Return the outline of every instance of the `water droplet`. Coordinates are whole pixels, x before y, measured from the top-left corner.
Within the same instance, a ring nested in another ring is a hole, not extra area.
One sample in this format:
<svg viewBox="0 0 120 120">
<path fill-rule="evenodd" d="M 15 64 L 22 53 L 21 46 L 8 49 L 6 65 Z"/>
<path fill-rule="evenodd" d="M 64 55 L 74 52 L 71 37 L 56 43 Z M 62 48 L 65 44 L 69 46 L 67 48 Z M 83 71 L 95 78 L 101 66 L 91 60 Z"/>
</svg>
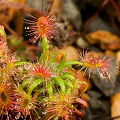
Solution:
<svg viewBox="0 0 120 120">
<path fill-rule="evenodd" d="M 39 117 L 38 115 L 38 119 L 41 119 L 40 115 Z"/>
<path fill-rule="evenodd" d="M 46 112 L 42 112 L 43 115 L 46 115 L 48 113 Z"/>
<path fill-rule="evenodd" d="M 19 116 L 15 116 L 15 119 L 19 119 Z"/>
<path fill-rule="evenodd" d="M 101 77 L 104 78 L 111 78 L 111 74 L 106 70 L 103 70 L 100 74 Z"/>
<path fill-rule="evenodd" d="M 15 117 L 15 119 L 19 119 L 21 115 L 20 111 Z"/>
<path fill-rule="evenodd" d="M 18 116 L 21 116 L 21 113 L 19 111 Z"/>
<path fill-rule="evenodd" d="M 9 119 L 8 115 L 6 120 L 10 120 Z"/>
<path fill-rule="evenodd" d="M 35 40 L 32 42 L 35 43 L 37 41 Z"/>
<path fill-rule="evenodd" d="M 116 64 L 115 68 L 119 68 L 118 64 L 117 66 Z"/>
</svg>

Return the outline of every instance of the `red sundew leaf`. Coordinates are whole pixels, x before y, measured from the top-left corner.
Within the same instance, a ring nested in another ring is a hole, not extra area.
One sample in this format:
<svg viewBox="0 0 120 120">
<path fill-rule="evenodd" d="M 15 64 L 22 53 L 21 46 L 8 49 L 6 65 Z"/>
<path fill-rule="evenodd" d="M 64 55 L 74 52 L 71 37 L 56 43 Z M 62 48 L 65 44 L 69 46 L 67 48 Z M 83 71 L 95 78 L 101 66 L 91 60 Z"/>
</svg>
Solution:
<svg viewBox="0 0 120 120">
<path fill-rule="evenodd" d="M 118 68 L 117 66 L 112 64 L 113 63 L 112 60 L 116 59 L 112 57 L 113 58 L 108 58 L 110 57 L 106 56 L 101 59 L 100 55 L 99 57 L 94 57 L 96 56 L 92 53 L 94 52 L 87 52 L 87 51 L 86 49 L 85 53 L 83 53 L 79 51 L 78 50 L 79 54 L 79 61 L 85 64 L 83 66 L 80 70 L 80 71 L 83 70 L 84 70 L 84 74 L 83 75 L 88 71 L 89 73 L 89 77 L 90 79 L 90 75 L 91 71 L 96 69 L 97 70 L 99 74 L 101 79 L 105 79 L 108 84 L 108 78 L 113 85 L 115 81 L 117 83 L 114 79 L 113 81 L 113 72 L 112 74 L 111 69 L 117 70 Z"/>
<path fill-rule="evenodd" d="M 58 35 L 57 32 L 57 26 L 58 28 L 57 23 L 58 25 L 57 19 L 54 13 L 53 15 L 51 11 L 49 14 L 50 15 L 46 15 L 50 8 L 50 6 L 49 4 L 47 11 L 46 11 L 44 15 L 43 13 L 43 7 L 41 12 L 39 16 L 37 13 L 36 13 L 38 17 L 38 18 L 35 17 L 29 14 L 24 11 L 22 12 L 25 12 L 29 17 L 30 15 L 30 20 L 24 19 L 24 23 L 28 24 L 30 26 L 25 27 L 26 31 L 27 32 L 29 33 L 25 36 L 31 36 L 30 42 L 31 40 L 34 44 L 38 39 L 40 39 L 39 43 L 41 41 L 42 37 L 45 37 L 49 40 L 51 40 L 51 38 L 56 37 Z"/>
</svg>

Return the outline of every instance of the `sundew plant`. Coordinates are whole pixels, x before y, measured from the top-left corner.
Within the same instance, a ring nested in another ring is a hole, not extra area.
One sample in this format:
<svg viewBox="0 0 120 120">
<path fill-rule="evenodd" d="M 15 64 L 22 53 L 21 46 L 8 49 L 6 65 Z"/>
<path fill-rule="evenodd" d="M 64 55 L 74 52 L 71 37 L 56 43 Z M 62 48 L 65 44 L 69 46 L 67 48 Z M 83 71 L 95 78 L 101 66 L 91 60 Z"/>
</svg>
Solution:
<svg viewBox="0 0 120 120">
<path fill-rule="evenodd" d="M 111 59 L 103 58 L 101 61 L 100 58 L 95 58 L 93 54 L 85 52 L 84 56 L 80 53 L 80 61 L 66 61 L 66 55 L 65 51 L 56 49 L 50 50 L 49 45 L 52 39 L 57 36 L 58 38 L 58 33 L 57 29 L 58 25 L 56 15 L 52 13 L 52 11 L 48 14 L 50 8 L 50 4 L 47 10 L 43 15 L 43 10 L 37 18 L 25 12 L 26 14 L 30 16 L 30 20 L 24 19 L 24 22 L 31 26 L 26 26 L 27 35 L 32 37 L 30 39 L 33 43 L 38 40 L 42 43 L 43 47 L 43 51 L 40 57 L 35 62 L 33 61 L 29 62 L 25 61 L 21 61 L 20 57 L 17 56 L 17 53 L 11 53 L 8 47 L 7 48 L 6 34 L 2 25 L 0 25 L 0 112 L 0 116 L 2 120 L 6 115 L 7 120 L 20 119 L 27 120 L 25 119 L 36 120 L 52 120 L 50 119 L 57 120 L 72 120 L 76 118 L 83 118 L 85 115 L 83 110 L 87 108 L 87 102 L 80 97 L 82 93 L 84 93 L 87 89 L 87 83 L 75 78 L 72 71 L 72 65 L 78 65 L 82 66 L 82 69 L 86 68 L 85 71 L 86 72 L 88 68 L 91 72 L 91 69 L 97 69 L 97 70 L 101 69 L 102 73 L 107 75 L 110 80 L 112 81 L 109 76 L 110 72 L 109 67 L 113 67 L 110 64 Z"/>
</svg>

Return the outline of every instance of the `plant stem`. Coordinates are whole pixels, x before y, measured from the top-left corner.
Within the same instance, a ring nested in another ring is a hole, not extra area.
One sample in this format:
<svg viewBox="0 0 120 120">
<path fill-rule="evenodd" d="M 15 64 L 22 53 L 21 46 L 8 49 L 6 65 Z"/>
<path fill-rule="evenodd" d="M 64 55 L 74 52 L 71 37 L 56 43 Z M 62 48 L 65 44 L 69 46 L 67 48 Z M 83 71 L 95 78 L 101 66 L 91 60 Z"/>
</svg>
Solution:
<svg viewBox="0 0 120 120">
<path fill-rule="evenodd" d="M 72 65 L 79 65 L 84 66 L 84 63 L 77 61 L 67 61 L 66 63 L 65 61 L 64 68 L 69 67 Z"/>
<path fill-rule="evenodd" d="M 49 46 L 47 38 L 43 36 L 42 39 L 43 48 L 43 52 L 48 51 L 49 51 Z"/>
<path fill-rule="evenodd" d="M 60 73 L 60 71 L 64 70 L 63 69 L 64 64 L 66 59 L 66 53 L 63 51 L 61 51 L 61 52 L 63 56 L 61 61 L 58 67 L 57 72 Z"/>
</svg>

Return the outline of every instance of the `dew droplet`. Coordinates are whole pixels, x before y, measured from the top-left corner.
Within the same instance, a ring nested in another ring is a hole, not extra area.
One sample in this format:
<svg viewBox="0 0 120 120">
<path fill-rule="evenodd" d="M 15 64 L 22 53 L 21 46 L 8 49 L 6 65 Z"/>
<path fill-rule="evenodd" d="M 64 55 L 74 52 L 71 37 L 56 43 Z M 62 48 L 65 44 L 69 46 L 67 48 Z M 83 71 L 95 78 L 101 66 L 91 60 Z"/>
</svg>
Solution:
<svg viewBox="0 0 120 120">
<path fill-rule="evenodd" d="M 46 115 L 48 113 L 46 112 L 42 112 L 43 115 Z"/>
<path fill-rule="evenodd" d="M 21 116 L 21 113 L 19 111 L 18 116 Z"/>
<path fill-rule="evenodd" d="M 19 119 L 19 116 L 15 116 L 15 119 Z"/>
<path fill-rule="evenodd" d="M 40 115 L 39 117 L 38 115 L 38 119 L 41 119 Z"/>
<path fill-rule="evenodd" d="M 19 119 L 21 115 L 20 111 L 15 117 L 15 119 Z"/>
<path fill-rule="evenodd" d="M 35 40 L 32 42 L 35 43 L 37 41 Z"/>
<path fill-rule="evenodd" d="M 100 73 L 100 76 L 103 78 L 111 78 L 111 75 L 108 71 L 104 70 Z"/>
</svg>

